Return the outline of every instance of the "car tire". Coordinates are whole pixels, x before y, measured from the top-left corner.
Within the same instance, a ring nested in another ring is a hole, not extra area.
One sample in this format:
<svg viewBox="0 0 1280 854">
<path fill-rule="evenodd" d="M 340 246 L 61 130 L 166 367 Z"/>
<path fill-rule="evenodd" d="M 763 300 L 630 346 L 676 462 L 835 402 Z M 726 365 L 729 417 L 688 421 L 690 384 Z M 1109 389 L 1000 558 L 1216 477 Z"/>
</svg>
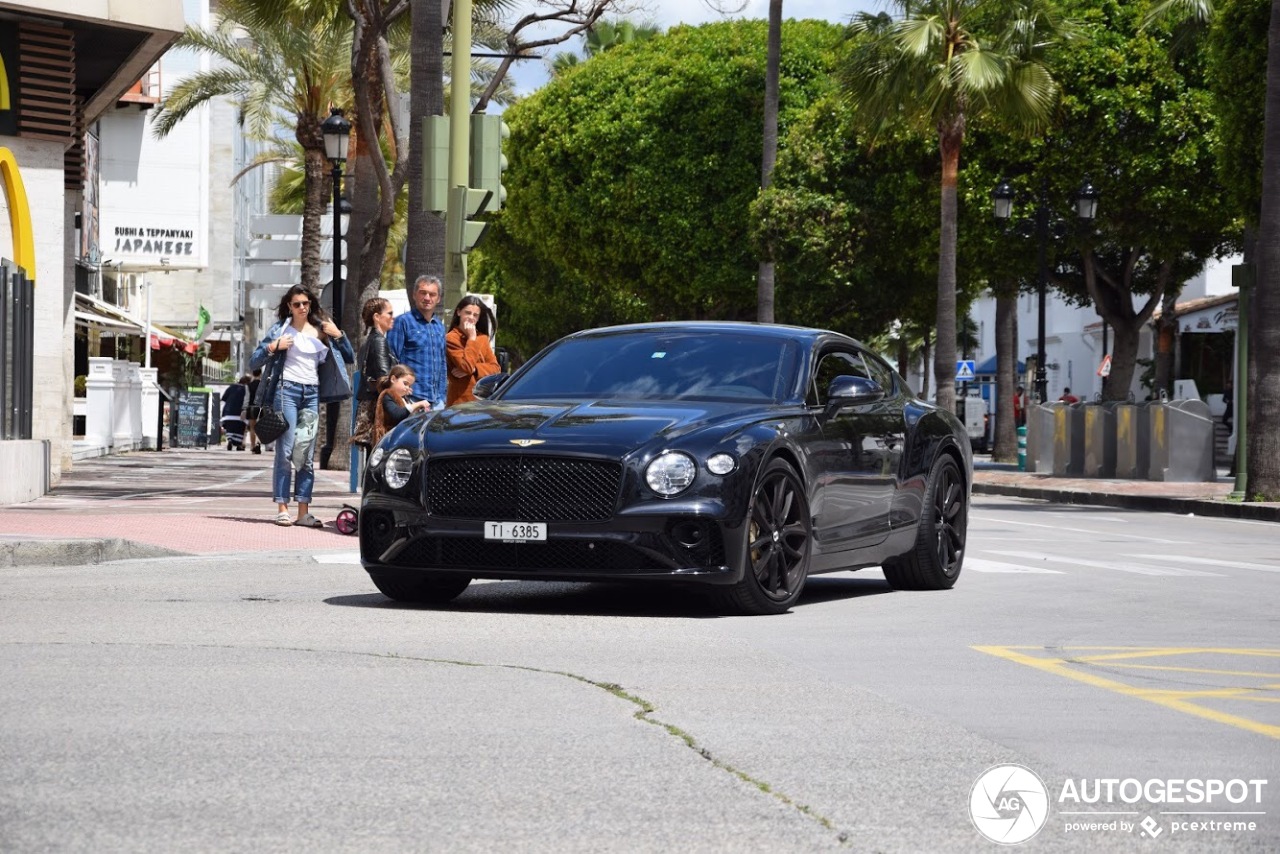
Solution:
<svg viewBox="0 0 1280 854">
<path fill-rule="evenodd" d="M 939 590 L 953 588 L 961 571 L 967 534 L 968 509 L 968 491 L 959 466 L 953 457 L 944 453 L 936 460 L 927 480 L 924 505 L 918 526 L 916 541 L 911 551 L 885 562 L 882 568 L 886 579 L 892 587 L 902 590 Z"/>
<path fill-rule="evenodd" d="M 774 459 L 765 467 L 758 480 L 744 528 L 743 578 L 734 585 L 714 591 L 716 603 L 723 612 L 745 615 L 767 615 L 784 613 L 797 601 L 803 590 L 807 577 L 812 547 L 812 522 L 804 486 L 792 467 L 784 460 Z"/>
<path fill-rule="evenodd" d="M 411 572 L 378 572 L 370 574 L 372 581 L 382 594 L 395 601 L 422 604 L 446 604 L 458 596 L 470 585 L 471 577 L 439 573 L 413 571 Z"/>
</svg>

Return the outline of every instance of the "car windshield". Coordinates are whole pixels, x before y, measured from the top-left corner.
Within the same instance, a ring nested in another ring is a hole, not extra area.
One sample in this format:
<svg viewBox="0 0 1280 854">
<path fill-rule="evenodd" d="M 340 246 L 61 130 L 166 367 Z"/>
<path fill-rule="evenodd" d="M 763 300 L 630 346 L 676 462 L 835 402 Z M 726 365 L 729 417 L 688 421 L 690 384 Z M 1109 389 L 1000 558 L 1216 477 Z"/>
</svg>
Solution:
<svg viewBox="0 0 1280 854">
<path fill-rule="evenodd" d="M 591 399 L 718 399 L 760 402 L 781 402 L 795 386 L 800 347 L 793 341 L 774 336 L 699 331 L 638 331 L 596 335 L 563 340 L 551 348 L 500 391 L 502 400 L 526 400 L 552 398 Z"/>
</svg>

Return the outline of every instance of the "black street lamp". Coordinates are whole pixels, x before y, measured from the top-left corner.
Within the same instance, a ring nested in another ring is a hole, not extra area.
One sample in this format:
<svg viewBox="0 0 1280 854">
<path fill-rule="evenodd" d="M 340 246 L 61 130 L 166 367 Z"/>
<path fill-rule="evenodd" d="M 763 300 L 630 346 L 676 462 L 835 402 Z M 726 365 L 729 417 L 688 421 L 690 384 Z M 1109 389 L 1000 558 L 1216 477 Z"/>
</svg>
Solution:
<svg viewBox="0 0 1280 854">
<path fill-rule="evenodd" d="M 1048 244 L 1052 214 L 1048 198 L 1048 181 L 1046 177 L 1042 182 L 1036 201 L 1034 217 L 1034 230 L 1037 241 L 1037 275 L 1038 316 L 1036 365 L 1034 388 L 1037 403 L 1047 402 L 1047 370 L 1045 348 L 1046 326 L 1046 297 L 1049 271 L 1047 262 Z M 1096 215 L 1099 194 L 1087 177 L 1072 196 L 1072 203 L 1078 218 L 1083 221 L 1092 221 Z M 1002 179 L 992 192 L 995 217 L 1007 221 L 1012 215 L 1015 194 L 1008 181 Z"/>
<path fill-rule="evenodd" d="M 343 110 L 332 107 L 331 114 L 321 125 L 326 155 L 332 166 L 333 205 L 332 256 L 332 315 L 334 324 L 341 330 L 344 298 L 343 288 L 344 280 L 342 268 L 342 243 L 343 239 L 341 221 L 344 201 L 341 194 L 342 167 L 347 157 L 351 124 L 343 118 Z M 333 448 L 341 411 L 341 404 L 331 402 L 326 408 L 326 441 L 321 450 L 321 468 L 327 468 Z"/>
<path fill-rule="evenodd" d="M 343 165 L 347 157 L 351 124 L 343 118 L 343 110 L 332 107 L 331 114 L 321 125 L 326 155 L 332 166 L 333 204 L 333 303 L 332 307 L 334 323 L 341 329 L 342 325 L 343 299 L 342 247 L 341 211 L 342 205 L 341 186 Z"/>
</svg>

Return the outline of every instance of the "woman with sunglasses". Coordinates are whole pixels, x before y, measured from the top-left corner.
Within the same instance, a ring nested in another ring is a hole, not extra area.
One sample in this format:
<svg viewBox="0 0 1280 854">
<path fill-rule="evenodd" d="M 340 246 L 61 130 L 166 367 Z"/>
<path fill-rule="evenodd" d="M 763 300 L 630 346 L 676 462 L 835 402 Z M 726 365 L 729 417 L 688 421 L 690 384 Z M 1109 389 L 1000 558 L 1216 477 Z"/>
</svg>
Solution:
<svg viewBox="0 0 1280 854">
<path fill-rule="evenodd" d="M 324 524 L 309 512 L 314 484 L 313 458 L 319 423 L 319 403 L 346 399 L 351 393 L 345 366 L 355 359 L 348 339 L 320 307 L 313 294 L 302 285 L 294 285 L 282 298 L 277 310 L 278 321 L 269 329 L 251 357 L 250 368 L 266 366 L 258 403 L 270 405 L 282 414 L 290 428 L 275 442 L 273 493 L 277 507 L 276 524 L 320 528 Z M 296 521 L 290 517 L 289 504 L 296 493 L 298 508 Z"/>
</svg>

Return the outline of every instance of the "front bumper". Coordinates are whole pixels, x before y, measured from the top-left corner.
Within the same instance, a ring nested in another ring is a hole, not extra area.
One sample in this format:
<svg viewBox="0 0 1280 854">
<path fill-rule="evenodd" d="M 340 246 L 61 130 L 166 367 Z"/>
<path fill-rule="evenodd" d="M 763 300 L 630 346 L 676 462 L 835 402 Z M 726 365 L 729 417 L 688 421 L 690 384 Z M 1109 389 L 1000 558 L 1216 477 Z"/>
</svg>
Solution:
<svg viewBox="0 0 1280 854">
<path fill-rule="evenodd" d="M 512 543 L 484 539 L 482 520 L 432 517 L 412 500 L 368 491 L 362 505 L 359 528 L 362 565 L 371 573 L 412 570 L 455 573 L 475 578 L 557 580 L 650 580 L 732 585 L 742 578 L 743 519 L 724 520 L 724 507 L 703 501 L 691 503 L 672 502 L 623 510 L 604 522 L 548 522 L 546 542 Z"/>
</svg>

